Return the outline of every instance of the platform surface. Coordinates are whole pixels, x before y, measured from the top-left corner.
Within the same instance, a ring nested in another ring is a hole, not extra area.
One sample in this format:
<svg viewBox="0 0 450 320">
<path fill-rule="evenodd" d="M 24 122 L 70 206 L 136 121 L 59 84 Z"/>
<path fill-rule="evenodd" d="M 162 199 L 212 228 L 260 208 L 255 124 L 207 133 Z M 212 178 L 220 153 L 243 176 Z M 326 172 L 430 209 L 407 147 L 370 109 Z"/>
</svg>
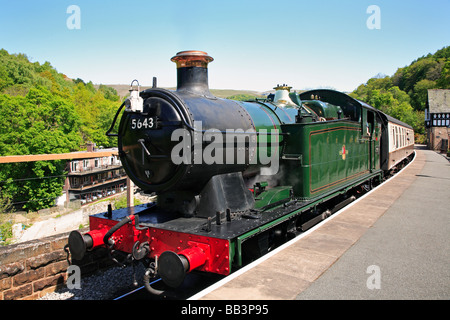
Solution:
<svg viewBox="0 0 450 320">
<path fill-rule="evenodd" d="M 407 168 L 371 193 L 319 226 L 313 231 L 249 270 L 233 278 L 221 286 L 198 298 L 204 300 L 244 300 L 347 299 L 450 299 L 450 293 L 450 165 L 447 159 L 431 150 L 416 150 L 416 159 Z"/>
</svg>

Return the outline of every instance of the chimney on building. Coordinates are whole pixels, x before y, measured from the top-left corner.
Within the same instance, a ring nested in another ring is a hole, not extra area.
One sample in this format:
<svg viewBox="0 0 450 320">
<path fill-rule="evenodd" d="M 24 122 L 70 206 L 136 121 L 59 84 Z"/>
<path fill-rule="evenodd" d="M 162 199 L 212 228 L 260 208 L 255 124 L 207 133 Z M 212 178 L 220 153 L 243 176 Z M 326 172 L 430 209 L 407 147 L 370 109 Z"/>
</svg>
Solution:
<svg viewBox="0 0 450 320">
<path fill-rule="evenodd" d="M 94 152 L 95 150 L 95 143 L 89 142 L 87 144 L 87 152 Z"/>
</svg>

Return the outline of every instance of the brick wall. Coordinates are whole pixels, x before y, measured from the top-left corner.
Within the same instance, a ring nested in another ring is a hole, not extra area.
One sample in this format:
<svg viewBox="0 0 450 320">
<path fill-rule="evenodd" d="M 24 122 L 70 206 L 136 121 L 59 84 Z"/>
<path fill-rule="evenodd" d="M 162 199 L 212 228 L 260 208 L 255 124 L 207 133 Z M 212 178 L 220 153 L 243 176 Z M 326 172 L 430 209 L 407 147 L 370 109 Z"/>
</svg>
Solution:
<svg viewBox="0 0 450 320">
<path fill-rule="evenodd" d="M 439 151 L 441 151 L 441 143 L 442 139 L 446 139 L 450 142 L 450 131 L 448 128 L 444 127 L 434 127 L 430 128 L 427 128 L 427 140 L 428 148 L 432 150 Z"/>
<path fill-rule="evenodd" d="M 0 300 L 17 300 L 21 299 L 30 300 L 37 299 L 64 286 L 67 279 L 67 269 L 69 265 L 64 247 L 67 243 L 69 232 L 62 234 L 3 247 L 0 247 Z M 111 263 L 104 248 L 99 248 L 99 250 L 95 250 L 86 254 L 82 261 L 73 261 L 73 264 L 80 266 L 82 276 L 90 274 L 100 269 L 109 267 Z M 80 230 L 84 232 L 88 230 Z"/>
</svg>

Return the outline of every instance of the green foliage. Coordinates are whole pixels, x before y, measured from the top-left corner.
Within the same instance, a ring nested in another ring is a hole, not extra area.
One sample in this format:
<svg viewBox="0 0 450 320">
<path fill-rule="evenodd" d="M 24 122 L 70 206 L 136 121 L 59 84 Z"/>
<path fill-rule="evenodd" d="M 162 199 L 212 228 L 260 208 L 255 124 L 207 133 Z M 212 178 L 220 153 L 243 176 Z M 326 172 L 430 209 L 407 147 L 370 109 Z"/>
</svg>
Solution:
<svg viewBox="0 0 450 320">
<path fill-rule="evenodd" d="M 119 101 L 119 97 L 117 92 L 114 88 L 106 86 L 101 84 L 98 90 L 103 93 L 105 99 L 107 99 L 113 101 Z"/>
<path fill-rule="evenodd" d="M 126 195 L 118 198 L 114 201 L 114 208 L 117 209 L 126 208 L 127 206 L 127 197 Z M 139 200 L 135 198 L 134 199 L 134 205 L 136 206 L 141 204 L 143 203 Z"/>
<path fill-rule="evenodd" d="M 12 238 L 13 234 L 12 233 L 12 225 L 13 225 L 11 221 L 6 221 L 8 222 L 0 223 L 0 245 L 6 245 L 9 243 L 5 240 L 7 239 Z"/>
<path fill-rule="evenodd" d="M 116 141 L 112 138 L 105 135 L 120 104 L 119 97 L 114 89 L 103 86 L 100 87 L 98 91 L 96 90 L 91 82 L 85 85 L 81 81 L 73 88 L 72 100 L 75 106 L 76 113 L 80 116 L 81 125 L 80 128 L 80 132 L 83 141 L 92 141 L 98 146 L 111 147 L 115 145 Z"/>
<path fill-rule="evenodd" d="M 399 68 L 392 77 L 372 78 L 368 80 L 366 84 L 362 84 L 353 92 L 350 95 L 355 98 L 361 100 L 386 113 L 412 126 L 417 134 L 417 141 L 423 143 L 425 138 L 424 117 L 424 110 L 426 105 L 428 89 L 450 89 L 450 47 L 445 47 L 434 54 L 430 54 L 413 61 L 410 65 L 403 68 Z"/>
<path fill-rule="evenodd" d="M 71 151 L 78 150 L 80 143 L 91 141 L 99 146 L 110 147 L 114 146 L 115 141 L 104 134 L 107 130 L 120 103 L 120 98 L 115 89 L 101 84 L 97 91 L 92 82 L 85 83 L 82 79 L 71 80 L 54 69 L 48 61 L 42 64 L 38 62 L 31 63 L 25 54 L 9 54 L 6 50 L 0 49 L 0 94 L 4 94 L 9 97 L 27 97 L 30 102 L 37 102 L 36 107 L 40 107 L 39 112 L 44 114 L 57 105 L 63 108 L 68 105 L 74 110 L 74 115 L 78 118 L 77 129 L 78 139 L 72 140 L 78 143 L 76 147 L 71 147 Z M 13 103 L 18 101 L 8 101 Z M 47 114 L 51 116 L 52 112 Z"/>
<path fill-rule="evenodd" d="M 97 90 L 91 82 L 86 83 L 80 79 L 73 81 L 55 70 L 48 61 L 42 64 L 38 62 L 31 63 L 25 54 L 9 54 L 6 50 L 0 49 L 0 156 L 59 153 L 78 151 L 82 145 L 89 141 L 99 146 L 110 147 L 116 143 L 112 138 L 108 138 L 105 134 L 120 103 L 116 90 L 103 85 Z M 65 170 L 65 161 L 38 162 L 7 164 L 0 165 L 0 186 L 2 193 L 10 199 L 15 206 L 22 205 L 24 210 L 39 210 L 53 205 L 56 197 L 62 194 Z"/>
<path fill-rule="evenodd" d="M 403 91 L 407 93 L 411 98 L 411 104 L 414 110 L 424 110 L 426 99 L 426 89 L 450 89 L 450 46 L 439 50 L 435 53 L 424 56 L 414 61 L 408 66 L 403 68 L 399 68 L 396 73 L 392 76 L 392 84 L 399 87 Z"/>
<path fill-rule="evenodd" d="M 11 202 L 10 195 L 4 192 L 2 192 L 2 188 L 0 186 L 0 215 L 5 213 L 9 212 L 9 211 L 11 207 Z M 0 220 L 1 222 L 1 218 Z"/>
</svg>

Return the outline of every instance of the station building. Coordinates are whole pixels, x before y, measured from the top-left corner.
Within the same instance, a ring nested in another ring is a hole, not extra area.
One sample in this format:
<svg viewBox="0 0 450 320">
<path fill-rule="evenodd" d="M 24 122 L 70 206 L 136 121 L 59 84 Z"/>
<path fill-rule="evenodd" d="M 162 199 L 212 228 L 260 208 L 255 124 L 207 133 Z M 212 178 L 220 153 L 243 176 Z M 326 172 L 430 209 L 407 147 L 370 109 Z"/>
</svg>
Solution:
<svg viewBox="0 0 450 320">
<path fill-rule="evenodd" d="M 427 102 L 425 110 L 425 124 L 427 135 L 427 144 L 429 149 L 438 151 L 445 152 L 449 149 L 450 129 L 450 90 L 446 89 L 429 89 Z"/>
</svg>

